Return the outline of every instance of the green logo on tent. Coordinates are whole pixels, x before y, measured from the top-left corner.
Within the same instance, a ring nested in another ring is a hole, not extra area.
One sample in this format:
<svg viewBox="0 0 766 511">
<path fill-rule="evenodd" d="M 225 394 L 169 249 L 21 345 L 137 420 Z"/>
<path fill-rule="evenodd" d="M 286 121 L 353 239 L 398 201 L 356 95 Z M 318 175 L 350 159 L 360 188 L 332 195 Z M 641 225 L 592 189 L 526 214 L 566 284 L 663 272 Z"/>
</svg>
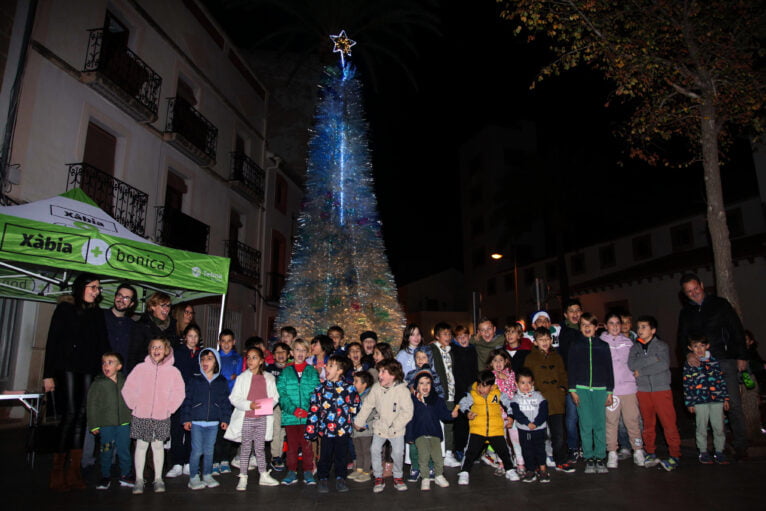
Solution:
<svg viewBox="0 0 766 511">
<path fill-rule="evenodd" d="M 89 237 L 76 235 L 51 229 L 37 229 L 29 226 L 6 223 L 0 242 L 0 251 L 18 254 L 35 258 L 40 257 L 65 261 L 84 262 L 79 254 L 80 248 L 89 241 Z"/>
<path fill-rule="evenodd" d="M 174 261 L 168 256 L 159 252 L 138 248 L 125 244 L 118 243 L 112 245 L 107 249 L 106 256 L 107 263 L 114 269 L 121 270 L 147 275 L 162 277 L 166 277 L 172 274 L 174 267 Z"/>
</svg>

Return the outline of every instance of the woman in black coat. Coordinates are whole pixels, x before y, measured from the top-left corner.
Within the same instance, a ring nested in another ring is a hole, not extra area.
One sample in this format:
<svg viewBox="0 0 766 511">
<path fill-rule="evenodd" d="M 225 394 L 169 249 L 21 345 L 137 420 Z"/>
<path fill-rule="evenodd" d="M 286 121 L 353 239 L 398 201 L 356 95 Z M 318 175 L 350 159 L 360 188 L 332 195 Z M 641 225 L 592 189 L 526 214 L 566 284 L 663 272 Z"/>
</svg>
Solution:
<svg viewBox="0 0 766 511">
<path fill-rule="evenodd" d="M 84 272 L 76 278 L 72 285 L 72 296 L 65 298 L 57 305 L 51 320 L 46 346 L 43 376 L 43 384 L 46 392 L 55 391 L 59 407 L 64 407 L 58 433 L 58 443 L 49 482 L 50 488 L 56 491 L 85 488 L 80 469 L 84 439 L 86 432 L 86 404 L 88 390 L 94 376 L 100 372 L 102 354 L 110 350 L 104 316 L 98 305 L 101 300 L 101 289 L 99 277 Z M 64 473 L 68 453 L 69 466 Z"/>
</svg>

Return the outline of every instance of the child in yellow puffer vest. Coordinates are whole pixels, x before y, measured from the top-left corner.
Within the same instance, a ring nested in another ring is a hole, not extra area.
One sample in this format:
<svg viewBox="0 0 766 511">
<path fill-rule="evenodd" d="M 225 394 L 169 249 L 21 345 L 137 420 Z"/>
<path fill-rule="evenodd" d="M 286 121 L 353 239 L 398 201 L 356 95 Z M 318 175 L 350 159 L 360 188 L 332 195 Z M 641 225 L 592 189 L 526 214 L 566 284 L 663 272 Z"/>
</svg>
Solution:
<svg viewBox="0 0 766 511">
<path fill-rule="evenodd" d="M 453 417 L 457 417 L 458 409 L 466 415 L 469 421 L 469 437 L 461 470 L 458 475 L 458 485 L 469 485 L 469 473 L 474 463 L 481 455 L 488 443 L 492 447 L 508 470 L 498 469 L 497 475 L 503 475 L 510 479 L 510 474 L 513 470 L 509 451 L 505 439 L 505 428 L 512 426 L 513 420 L 509 417 L 503 420 L 503 411 L 510 415 L 510 400 L 507 395 L 502 394 L 495 384 L 495 377 L 492 371 L 484 370 L 479 373 L 477 380 L 472 386 L 467 395 L 460 400 L 458 408 L 453 411 Z"/>
</svg>

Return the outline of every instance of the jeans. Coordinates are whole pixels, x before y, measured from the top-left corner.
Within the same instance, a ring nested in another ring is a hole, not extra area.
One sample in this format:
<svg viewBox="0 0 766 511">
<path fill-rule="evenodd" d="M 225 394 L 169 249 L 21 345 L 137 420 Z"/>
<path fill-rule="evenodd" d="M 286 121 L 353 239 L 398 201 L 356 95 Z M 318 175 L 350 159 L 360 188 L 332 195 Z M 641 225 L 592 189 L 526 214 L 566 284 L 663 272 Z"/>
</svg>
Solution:
<svg viewBox="0 0 766 511">
<path fill-rule="evenodd" d="M 110 477 L 113 455 L 116 450 L 120 468 L 120 476 L 126 476 L 130 474 L 132 466 L 132 460 L 130 452 L 131 443 L 130 434 L 130 425 L 123 425 L 121 426 L 105 426 L 100 428 L 98 437 L 100 441 L 100 453 L 101 473 L 102 477 Z"/>
<path fill-rule="evenodd" d="M 191 436 L 190 473 L 190 478 L 199 475 L 200 457 L 204 455 L 204 461 L 202 475 L 208 475 L 212 473 L 213 457 L 219 425 L 209 426 L 203 426 L 192 423 Z"/>
<path fill-rule="evenodd" d="M 578 422 L 578 410 L 571 397 L 568 392 L 566 400 L 565 422 L 567 442 L 567 446 L 569 450 L 574 450 L 579 449 L 580 445 Z"/>
</svg>

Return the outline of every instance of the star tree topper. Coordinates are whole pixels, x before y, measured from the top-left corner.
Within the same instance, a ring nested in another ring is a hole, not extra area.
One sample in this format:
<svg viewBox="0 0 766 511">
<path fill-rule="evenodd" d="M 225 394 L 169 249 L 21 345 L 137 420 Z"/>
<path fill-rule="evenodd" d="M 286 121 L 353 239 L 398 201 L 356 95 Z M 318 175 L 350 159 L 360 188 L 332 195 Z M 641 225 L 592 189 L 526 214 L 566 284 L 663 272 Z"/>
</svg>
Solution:
<svg viewBox="0 0 766 511">
<path fill-rule="evenodd" d="M 351 55 L 351 49 L 356 43 L 356 41 L 351 40 L 346 34 L 345 30 L 341 30 L 341 32 L 337 35 L 330 35 L 330 39 L 332 40 L 334 44 L 333 53 L 340 53 L 341 61 L 342 65 L 346 64 L 345 63 L 345 55 Z"/>
</svg>

